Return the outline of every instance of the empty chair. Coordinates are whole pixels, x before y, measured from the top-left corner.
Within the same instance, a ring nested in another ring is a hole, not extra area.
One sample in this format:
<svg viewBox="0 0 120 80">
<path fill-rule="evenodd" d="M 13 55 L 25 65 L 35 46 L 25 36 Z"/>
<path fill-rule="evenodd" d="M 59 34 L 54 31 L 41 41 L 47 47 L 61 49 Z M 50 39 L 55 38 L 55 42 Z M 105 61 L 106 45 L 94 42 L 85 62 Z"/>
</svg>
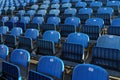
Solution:
<svg viewBox="0 0 120 80">
<path fill-rule="evenodd" d="M 20 22 L 18 22 L 16 26 L 20 27 L 24 30 L 22 31 L 25 31 L 27 27 L 27 25 L 30 21 L 30 17 L 24 17 L 26 16 L 22 17 L 21 16 Z"/>
<path fill-rule="evenodd" d="M 51 7 L 53 9 L 59 9 L 60 8 L 60 4 L 56 3 L 54 4 L 52 4 Z"/>
<path fill-rule="evenodd" d="M 2 75 L 0 79 L 4 79 L 2 80 L 7 79 L 20 80 L 22 80 L 22 77 L 21 76 L 19 67 L 15 65 L 8 62 L 3 62 L 2 65 Z M 5 73 L 7 74 L 4 74 Z M 9 75 L 10 74 L 12 75 Z"/>
<path fill-rule="evenodd" d="M 94 12 L 97 12 L 98 8 L 100 8 L 102 6 L 102 2 L 97 1 L 93 1 L 95 2 L 90 3 L 90 7 L 92 8 Z"/>
<path fill-rule="evenodd" d="M 36 17 L 37 15 L 44 16 L 46 15 L 47 11 L 43 9 L 40 10 L 38 10 L 36 15 L 35 13 Z"/>
<path fill-rule="evenodd" d="M 61 16 L 62 21 L 64 21 L 67 17 L 71 17 L 76 15 L 77 10 L 74 8 L 68 8 L 66 9 L 65 9 L 63 14 Z"/>
<path fill-rule="evenodd" d="M 53 43 L 58 44 L 60 40 L 61 36 L 59 32 L 58 31 L 50 30 L 48 31 L 46 31 L 43 35 L 43 39 L 45 40 L 55 42 Z"/>
<path fill-rule="evenodd" d="M 48 9 L 49 5 L 47 4 L 42 4 L 40 7 L 40 9 Z"/>
<path fill-rule="evenodd" d="M 19 10 L 17 14 L 20 18 L 21 17 L 25 14 L 25 10 Z"/>
<path fill-rule="evenodd" d="M 31 9 L 36 10 L 38 10 L 39 6 L 35 4 L 31 6 Z"/>
<path fill-rule="evenodd" d="M 9 53 L 9 48 L 5 45 L 1 44 L 0 47 L 0 58 L 6 61 Z"/>
<path fill-rule="evenodd" d="M 2 72 L 2 63 L 3 61 L 7 61 L 8 59 L 9 52 L 9 48 L 5 45 L 1 44 L 0 47 L 0 72 Z"/>
<path fill-rule="evenodd" d="M 1 26 L 0 29 L 0 34 L 6 34 L 9 30 L 10 29 L 6 26 Z"/>
<path fill-rule="evenodd" d="M 28 51 L 21 49 L 15 49 L 12 53 L 10 59 L 10 63 L 8 62 L 3 62 L 3 66 L 1 67 L 3 67 L 2 72 L 2 76 L 6 78 L 4 79 L 11 79 L 18 80 L 22 80 L 22 78 L 26 78 L 27 77 L 29 64 L 30 59 L 30 55 Z M 4 76 L 4 71 L 6 73 Z"/>
<path fill-rule="evenodd" d="M 5 25 L 6 26 L 8 26 L 10 30 L 14 27 L 15 27 L 15 22 L 16 24 L 19 19 L 17 16 L 15 16 L 11 18 L 10 21 L 6 22 Z"/>
<path fill-rule="evenodd" d="M 71 1 L 69 0 L 61 0 L 61 3 L 69 3 Z"/>
<path fill-rule="evenodd" d="M 83 33 L 72 33 L 68 35 L 66 43 L 63 43 L 62 48 L 62 52 L 61 57 L 64 61 L 65 64 L 69 66 L 74 66 L 79 63 L 83 63 L 84 60 L 86 56 L 84 56 L 86 53 L 85 54 L 84 49 L 88 47 L 89 40 L 89 36 Z"/>
<path fill-rule="evenodd" d="M 100 8 L 97 10 L 97 14 L 94 14 L 94 17 L 102 18 L 104 20 L 105 24 L 106 25 L 110 25 L 112 16 L 114 12 L 114 10 L 112 8 L 108 7 L 103 7 L 105 8 Z"/>
<path fill-rule="evenodd" d="M 81 20 L 77 17 L 67 17 L 64 22 L 64 24 L 61 24 L 59 25 L 60 29 L 60 33 L 62 37 L 67 37 L 68 35 L 69 34 L 77 31 L 75 30 L 78 29 L 80 26 Z"/>
<path fill-rule="evenodd" d="M 62 8 L 69 8 L 73 5 L 70 3 L 63 3 L 62 6 Z"/>
<path fill-rule="evenodd" d="M 27 29 L 24 35 L 26 36 L 24 37 L 32 38 L 33 40 L 37 40 L 37 39 L 39 36 L 39 31 L 36 29 Z"/>
<path fill-rule="evenodd" d="M 119 14 L 119 11 L 120 1 L 108 1 L 107 4 L 108 7 L 112 7 L 114 10 L 114 14 L 117 15 Z"/>
<path fill-rule="evenodd" d="M 31 16 L 29 17 L 35 16 L 33 15 L 37 12 L 34 10 L 28 10 L 27 13 L 23 14 L 26 16 Z"/>
<path fill-rule="evenodd" d="M 51 4 L 52 3 L 55 4 L 56 2 L 57 4 L 60 3 L 60 0 L 52 0 Z"/>
<path fill-rule="evenodd" d="M 77 10 L 74 8 L 67 8 L 69 9 L 65 9 L 64 14 L 71 14 L 72 16 L 76 15 Z"/>
<path fill-rule="evenodd" d="M 56 30 L 57 28 L 57 27 L 61 21 L 59 17 L 50 17 L 47 19 L 47 23 L 42 25 L 41 24 L 42 31 L 43 33 L 48 30 Z"/>
<path fill-rule="evenodd" d="M 8 34 L 4 34 L 4 44 L 8 46 L 10 48 L 15 49 L 17 46 L 17 40 L 15 35 Z"/>
<path fill-rule="evenodd" d="M 120 51 L 119 52 L 120 48 L 120 45 L 119 47 L 120 43 L 120 38 L 118 36 L 110 35 L 105 35 L 103 36 L 102 36 L 98 38 L 96 46 L 92 48 L 92 61 L 90 61 L 94 64 L 99 65 L 103 67 L 116 70 L 120 70 L 119 65 L 120 67 L 120 61 L 119 63 L 120 59 L 119 60 L 120 53 L 119 55 Z"/>
<path fill-rule="evenodd" d="M 42 17 L 36 17 L 38 16 L 34 17 L 31 23 L 29 23 L 29 28 L 37 29 L 40 30 L 40 24 L 41 26 L 44 22 L 44 18 Z"/>
<path fill-rule="evenodd" d="M 87 34 L 81 33 L 70 33 L 67 38 L 67 42 L 66 40 L 67 43 L 79 44 L 86 48 L 88 47 L 89 40 L 89 36 Z M 83 41 L 83 39 L 84 39 L 84 40 Z"/>
<path fill-rule="evenodd" d="M 56 79 L 62 80 L 63 76 L 64 68 L 64 64 L 62 60 L 54 56 L 43 56 L 45 57 L 41 57 L 39 60 L 37 68 L 37 72 L 45 74 L 48 74 L 49 76 L 54 78 L 54 80 L 58 80 Z M 50 68 L 48 68 L 49 65 Z M 56 66 L 56 64 L 57 64 L 57 65 Z"/>
<path fill-rule="evenodd" d="M 32 58 L 36 60 L 40 60 L 38 59 L 42 56 L 40 55 L 55 55 L 56 54 L 55 49 L 55 47 L 54 42 L 46 40 L 40 39 L 38 40 L 37 41 L 37 47 L 35 53 L 37 54 L 32 54 Z"/>
<path fill-rule="evenodd" d="M 109 28 L 108 26 L 107 32 L 108 34 L 115 35 L 120 35 L 120 31 L 119 33 L 120 27 L 120 18 L 116 18 L 114 19 L 113 19 L 111 24 Z"/>
<path fill-rule="evenodd" d="M 97 39 L 101 34 L 103 26 L 104 28 L 104 23 L 103 19 L 99 18 L 92 18 L 88 19 L 85 23 L 86 24 L 82 26 L 81 31 L 82 32 L 88 34 L 90 38 L 90 40 L 97 40 Z"/>
<path fill-rule="evenodd" d="M 79 1 L 75 4 L 75 6 L 77 9 L 84 8 L 88 5 L 86 4 L 88 3 Z"/>
<path fill-rule="evenodd" d="M 19 37 L 19 44 L 18 48 L 20 48 L 28 50 L 30 52 L 31 52 L 35 49 L 35 45 L 34 45 L 33 41 L 38 39 L 39 35 L 39 31 L 36 29 L 27 29 L 24 35 L 26 36 L 23 36 Z"/>
<path fill-rule="evenodd" d="M 77 16 L 78 17 L 81 19 L 81 23 L 84 24 L 85 24 L 85 21 L 90 18 L 93 12 L 92 8 L 83 8 L 79 9 Z"/>
<path fill-rule="evenodd" d="M 56 15 L 54 16 L 59 16 L 60 12 L 60 10 L 58 9 L 51 9 L 49 12 L 49 14 Z"/>
<path fill-rule="evenodd" d="M 0 26 L 4 26 L 5 22 L 6 22 L 10 19 L 9 18 L 8 16 L 3 16 L 5 17 L 2 17 L 1 21 Z"/>
<path fill-rule="evenodd" d="M 14 27 L 13 29 L 12 27 L 11 34 L 11 35 L 18 36 L 19 36 L 24 33 L 23 32 L 22 28 L 18 27 Z"/>
<path fill-rule="evenodd" d="M 106 70 L 98 66 L 90 64 L 80 64 L 76 66 L 75 67 L 72 74 L 72 80 L 81 80 L 79 79 L 86 80 L 97 80 L 95 79 L 100 80 L 109 80 L 109 76 Z M 96 73 L 100 72 L 99 73 L 99 74 Z"/>
</svg>

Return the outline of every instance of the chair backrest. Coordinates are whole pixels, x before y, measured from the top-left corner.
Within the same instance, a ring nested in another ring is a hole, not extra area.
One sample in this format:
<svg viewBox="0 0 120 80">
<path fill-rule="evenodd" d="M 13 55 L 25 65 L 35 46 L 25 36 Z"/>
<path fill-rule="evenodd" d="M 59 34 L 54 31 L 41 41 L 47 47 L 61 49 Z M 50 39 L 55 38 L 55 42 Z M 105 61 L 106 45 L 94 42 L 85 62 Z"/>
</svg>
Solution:
<svg viewBox="0 0 120 80">
<path fill-rule="evenodd" d="M 23 15 L 25 14 L 25 10 L 19 10 L 18 14 Z"/>
<path fill-rule="evenodd" d="M 7 60 L 7 57 L 9 53 L 9 48 L 5 45 L 1 44 L 0 47 L 0 58 L 4 59 L 2 60 Z"/>
<path fill-rule="evenodd" d="M 60 22 L 60 18 L 58 17 L 49 17 L 47 21 L 47 24 L 51 24 L 58 25 Z"/>
<path fill-rule="evenodd" d="M 17 49 L 13 50 L 13 51 L 10 58 L 10 62 L 12 62 L 14 64 L 20 65 L 24 67 L 28 67 L 30 59 L 30 54 L 27 50 L 21 49 Z"/>
<path fill-rule="evenodd" d="M 101 29 L 104 25 L 104 20 L 100 18 L 90 18 L 86 20 L 85 25 L 90 25 L 93 26 L 91 25 L 95 26 L 99 26 Z"/>
<path fill-rule="evenodd" d="M 57 57 L 53 56 L 43 56 L 45 57 L 41 57 L 38 63 L 37 70 L 39 72 L 50 75 L 56 77 L 61 80 L 62 80 L 62 76 L 64 71 L 64 64 L 62 60 Z M 51 68 L 48 68 L 49 67 Z"/>
<path fill-rule="evenodd" d="M 69 8 L 73 5 L 70 3 L 64 3 L 63 5 L 62 3 L 62 8 Z"/>
<path fill-rule="evenodd" d="M 39 30 L 35 29 L 27 29 L 25 33 L 25 37 L 32 38 L 34 40 L 36 40 L 39 36 Z"/>
<path fill-rule="evenodd" d="M 37 12 L 34 10 L 28 10 L 27 13 L 28 14 L 32 16 Z"/>
<path fill-rule="evenodd" d="M 50 6 L 47 4 L 43 4 L 40 6 L 41 7 L 39 8 L 46 9 Z"/>
<path fill-rule="evenodd" d="M 41 14 L 42 16 L 46 15 L 47 11 L 43 9 L 44 10 L 38 10 L 37 14 Z"/>
<path fill-rule="evenodd" d="M 79 79 L 84 80 L 109 80 L 109 78 L 108 74 L 106 70 L 98 66 L 89 64 L 80 64 L 78 65 L 74 68 L 72 76 L 72 80 L 81 80 Z M 97 74 L 98 73 L 100 74 Z"/>
<path fill-rule="evenodd" d="M 74 8 L 67 8 L 69 9 L 65 9 L 64 14 L 69 14 L 76 15 L 77 10 Z"/>
<path fill-rule="evenodd" d="M 88 47 L 89 40 L 89 36 L 87 34 L 81 33 L 72 33 L 68 35 L 67 39 L 67 43 L 80 44 L 84 47 L 86 47 L 84 48 Z"/>
<path fill-rule="evenodd" d="M 53 78 L 49 76 L 43 74 L 32 70 L 31 71 L 30 69 L 29 74 L 28 80 L 53 80 Z"/>
<path fill-rule="evenodd" d="M 25 23 L 29 23 L 30 21 L 30 17 L 26 16 L 22 17 L 21 16 L 20 22 Z"/>
<path fill-rule="evenodd" d="M 32 23 L 36 23 L 40 25 L 41 24 L 44 22 L 44 18 L 42 17 L 34 17 L 32 21 Z"/>
<path fill-rule="evenodd" d="M 15 36 L 20 36 L 23 32 L 22 28 L 18 27 L 14 27 L 11 31 L 11 34 Z"/>
<path fill-rule="evenodd" d="M 54 55 L 55 53 L 55 49 L 54 42 L 43 40 L 37 40 L 37 47 L 36 54 L 41 55 Z"/>
<path fill-rule="evenodd" d="M 93 12 L 92 8 L 82 8 L 77 12 L 80 14 L 87 14 L 91 15 Z"/>
<path fill-rule="evenodd" d="M 118 6 L 119 8 L 120 4 L 120 1 L 119 0 L 117 1 L 109 1 L 107 2 L 107 6 Z"/>
<path fill-rule="evenodd" d="M 102 6 L 102 2 L 98 1 L 93 1 L 95 2 L 90 3 L 90 7 L 101 7 Z"/>
<path fill-rule="evenodd" d="M 60 10 L 58 9 L 53 9 L 49 11 L 49 14 L 54 14 L 55 16 L 59 16 L 60 12 Z"/>
<path fill-rule="evenodd" d="M 61 0 L 62 3 L 69 3 L 71 1 L 69 0 Z"/>
<path fill-rule="evenodd" d="M 54 4 L 53 5 L 52 3 L 51 8 L 54 8 L 59 9 L 60 5 L 61 4 L 56 3 Z"/>
<path fill-rule="evenodd" d="M 111 35 L 106 35 L 102 36 L 98 38 L 96 46 L 98 47 L 109 48 L 116 49 L 120 50 L 120 45 L 119 47 L 120 43 L 120 39 L 119 36 Z"/>
<path fill-rule="evenodd" d="M 8 16 L 4 16 L 4 18 L 3 16 L 1 21 L 3 22 L 7 22 L 9 19 L 9 17 Z"/>
<path fill-rule="evenodd" d="M 25 49 L 30 52 L 32 52 L 32 51 L 34 47 L 32 41 L 33 41 L 32 38 L 24 37 L 25 36 L 20 36 L 19 39 L 19 43 L 18 48 Z"/>
<path fill-rule="evenodd" d="M 17 66 L 11 63 L 5 62 L 3 62 L 2 65 L 2 77 L 6 79 L 11 80 L 11 79 L 14 80 L 22 80 L 22 78 L 20 72 L 20 68 Z"/>
<path fill-rule="evenodd" d="M 112 8 L 108 7 L 103 7 L 105 8 L 99 8 L 97 12 L 99 14 L 110 14 L 111 17 L 114 11 Z"/>
<path fill-rule="evenodd" d="M 0 29 L 0 34 L 6 34 L 9 30 L 10 29 L 6 26 L 1 26 Z"/>
<path fill-rule="evenodd" d="M 83 60 L 84 48 L 83 46 L 79 44 L 67 43 L 63 43 L 62 48 L 62 52 L 61 57 L 63 60 L 67 60 L 78 63 L 83 63 Z M 73 64 L 72 66 L 74 66 Z"/>
<path fill-rule="evenodd" d="M 75 27 L 79 27 L 80 23 L 80 19 L 77 17 L 67 17 L 65 20 L 64 24 L 70 25 L 74 25 Z"/>
<path fill-rule="evenodd" d="M 10 21 L 11 22 L 15 23 L 20 19 L 16 16 L 15 16 L 11 18 Z"/>
<path fill-rule="evenodd" d="M 87 3 L 86 2 L 82 2 L 80 1 L 76 3 L 75 6 L 76 7 L 81 7 L 85 8 L 87 5 Z"/>
<path fill-rule="evenodd" d="M 120 18 L 116 18 L 112 20 L 111 26 L 115 26 L 119 27 L 120 25 Z"/>
<path fill-rule="evenodd" d="M 52 3 L 59 3 L 61 1 L 59 0 L 52 0 Z"/>
<path fill-rule="evenodd" d="M 59 41 L 61 37 L 60 33 L 58 31 L 50 30 L 45 32 L 44 31 L 43 38 L 44 40 L 51 41 L 55 43 L 59 43 Z"/>
</svg>

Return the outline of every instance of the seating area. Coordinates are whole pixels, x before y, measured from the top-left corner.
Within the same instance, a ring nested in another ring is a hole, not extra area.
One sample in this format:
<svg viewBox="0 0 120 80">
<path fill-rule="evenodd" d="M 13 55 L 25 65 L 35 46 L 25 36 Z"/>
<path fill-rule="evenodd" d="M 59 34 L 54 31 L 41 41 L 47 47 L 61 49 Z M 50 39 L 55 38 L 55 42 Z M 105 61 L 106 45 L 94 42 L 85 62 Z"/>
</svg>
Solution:
<svg viewBox="0 0 120 80">
<path fill-rule="evenodd" d="M 120 0 L 0 0 L 0 58 L 0 80 L 120 80 L 120 22 Z"/>
</svg>

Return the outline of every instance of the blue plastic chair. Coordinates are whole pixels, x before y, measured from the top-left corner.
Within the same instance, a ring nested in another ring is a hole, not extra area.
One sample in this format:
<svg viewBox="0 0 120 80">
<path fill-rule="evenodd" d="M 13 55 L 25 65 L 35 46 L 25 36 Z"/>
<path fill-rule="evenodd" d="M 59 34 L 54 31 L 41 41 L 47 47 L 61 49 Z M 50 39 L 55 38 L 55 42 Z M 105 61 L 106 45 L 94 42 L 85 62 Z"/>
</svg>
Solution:
<svg viewBox="0 0 120 80">
<path fill-rule="evenodd" d="M 11 63 L 16 65 L 19 66 L 21 73 L 22 77 L 25 78 L 28 74 L 27 75 L 29 66 L 30 58 L 30 54 L 27 50 L 21 49 L 16 49 L 14 50 L 13 51 L 11 55 L 10 60 Z"/>
<path fill-rule="evenodd" d="M 30 38 L 34 39 L 32 40 L 37 40 L 37 39 L 39 36 L 39 31 L 36 29 L 27 29 L 25 32 L 25 37 Z"/>
<path fill-rule="evenodd" d="M 120 22 L 120 18 L 116 18 L 114 19 L 113 19 L 111 24 L 108 28 L 107 30 L 107 34 L 114 35 L 120 35 L 120 30 L 119 32 L 120 27 L 120 23 L 118 22 Z"/>
<path fill-rule="evenodd" d="M 91 19 L 87 19 L 87 22 L 86 20 L 85 25 L 90 25 L 99 26 L 101 29 L 104 25 L 104 20 L 100 18 L 89 18 Z"/>
<path fill-rule="evenodd" d="M 87 14 L 91 15 L 93 12 L 92 8 L 81 8 L 78 12 L 78 14 Z"/>
<path fill-rule="evenodd" d="M 11 34 L 15 36 L 22 36 L 20 35 L 24 33 L 23 32 L 22 28 L 18 27 L 15 27 L 11 30 Z"/>
<path fill-rule="evenodd" d="M 119 52 L 120 54 L 120 45 L 119 47 L 120 43 L 120 39 L 119 36 L 111 35 L 105 35 L 103 36 L 102 36 L 98 38 L 96 46 L 92 48 L 92 55 L 93 53 L 92 57 L 92 61 L 90 61 L 94 64 L 99 65 L 105 68 L 107 68 L 113 70 L 120 70 L 119 65 L 120 67 L 120 62 L 119 64 L 120 58 L 119 59 L 120 55 Z"/>
<path fill-rule="evenodd" d="M 80 64 L 76 66 L 73 71 L 72 76 L 72 80 L 81 80 L 79 79 L 86 80 L 97 80 L 95 79 L 100 80 L 109 80 L 109 76 L 106 70 L 98 66 L 89 64 Z M 99 74 L 96 73 L 100 72 L 99 73 Z"/>
<path fill-rule="evenodd" d="M 37 72 L 47 74 L 54 77 L 54 78 L 62 80 L 62 78 L 64 70 L 64 64 L 62 60 L 54 56 L 43 56 L 45 57 L 41 57 L 39 60 L 37 68 Z M 48 68 L 48 66 L 50 67 L 52 68 Z M 56 66 L 56 64 L 57 64 L 57 65 Z"/>
<path fill-rule="evenodd" d="M 80 19 L 77 17 L 68 17 L 67 19 L 66 17 L 64 24 L 69 25 L 74 25 L 75 27 L 79 27 L 80 23 Z"/>
<path fill-rule="evenodd" d="M 49 17 L 47 20 L 47 24 L 50 24 L 59 25 L 60 21 L 61 21 L 59 17 Z"/>
<path fill-rule="evenodd" d="M 10 29 L 6 26 L 1 26 L 0 29 L 0 34 L 6 34 L 9 30 Z"/>
<path fill-rule="evenodd" d="M 72 33 L 68 35 L 66 43 L 67 42 L 68 43 L 79 44 L 86 48 L 88 47 L 89 40 L 89 36 L 87 34 L 81 33 Z"/>
<path fill-rule="evenodd" d="M 65 9 L 64 14 L 71 14 L 72 16 L 76 15 L 77 11 L 75 8 L 67 8 L 69 9 Z"/>
<path fill-rule="evenodd" d="M 61 36 L 59 32 L 58 31 L 50 30 L 48 31 L 46 31 L 43 35 L 43 40 L 51 41 L 55 43 L 56 44 L 58 44 L 60 40 Z"/>
<path fill-rule="evenodd" d="M 56 16 L 59 16 L 60 12 L 60 10 L 58 9 L 51 9 L 49 12 L 49 14 L 52 14 Z"/>
<path fill-rule="evenodd" d="M 0 58 L 4 60 L 8 60 L 7 59 L 9 52 L 9 48 L 5 45 L 1 44 L 0 47 Z"/>
</svg>

